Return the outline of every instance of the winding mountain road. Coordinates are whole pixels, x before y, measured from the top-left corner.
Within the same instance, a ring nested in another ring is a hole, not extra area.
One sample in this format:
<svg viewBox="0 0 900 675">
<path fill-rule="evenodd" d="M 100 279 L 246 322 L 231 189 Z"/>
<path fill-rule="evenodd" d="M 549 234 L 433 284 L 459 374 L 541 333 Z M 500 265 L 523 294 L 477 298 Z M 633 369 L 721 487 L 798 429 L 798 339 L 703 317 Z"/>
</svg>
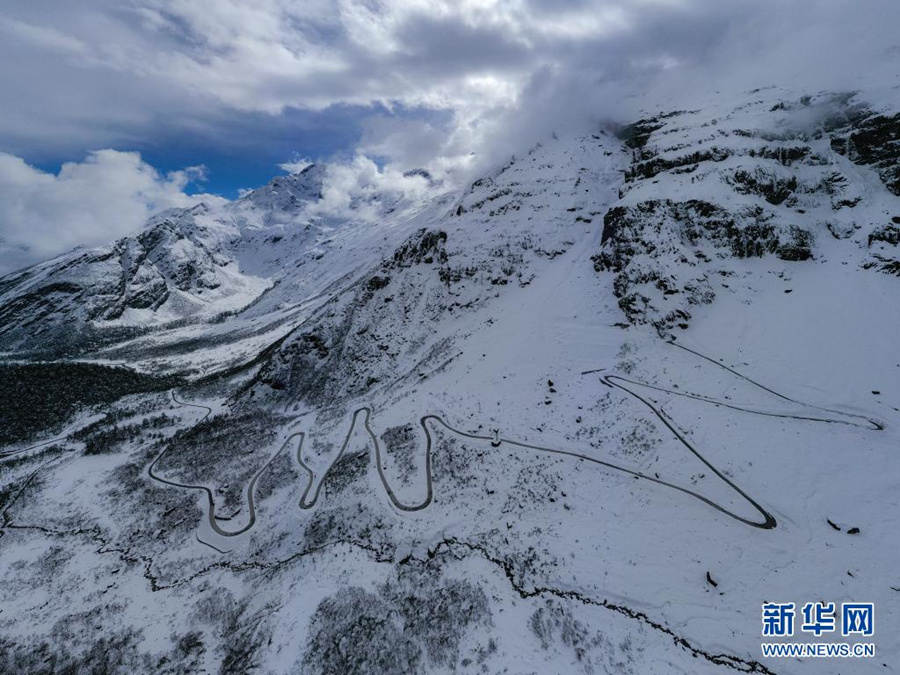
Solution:
<svg viewBox="0 0 900 675">
<path fill-rule="evenodd" d="M 781 399 L 801 406 L 855 419 L 853 420 L 775 412 L 743 406 L 711 397 L 661 387 L 613 374 L 601 375 L 601 382 L 611 388 L 620 390 L 642 403 L 662 422 L 685 448 L 760 514 L 761 520 L 753 520 L 738 514 L 694 490 L 627 467 L 571 450 L 537 445 L 512 439 L 470 433 L 454 427 L 437 414 L 428 414 L 418 420 L 426 436 L 425 463 L 426 492 L 421 502 L 410 504 L 403 503 L 390 485 L 382 464 L 381 446 L 371 426 L 372 409 L 365 405 L 355 410 L 345 439 L 339 451 L 318 482 L 311 499 L 309 495 L 315 481 L 315 474 L 302 459 L 303 433 L 297 451 L 297 461 L 308 474 L 308 482 L 299 504 L 302 509 L 310 509 L 315 506 L 325 478 L 346 450 L 359 417 L 363 415 L 363 425 L 373 444 L 376 466 L 380 480 L 388 498 L 394 507 L 403 512 L 415 512 L 427 508 L 433 500 L 432 456 L 433 440 L 428 423 L 433 422 L 460 437 L 528 450 L 570 457 L 588 462 L 675 490 L 700 501 L 727 516 L 752 527 L 771 530 L 777 526 L 776 519 L 757 501 L 714 466 L 677 428 L 667 414 L 650 400 L 626 385 L 644 387 L 714 405 L 759 415 L 805 421 L 846 424 L 869 430 L 884 430 L 884 424 L 868 417 L 805 403 L 789 397 L 759 383 L 733 369 L 689 348 L 670 342 L 670 344 L 696 355 L 724 369 L 730 373 Z M 602 369 L 585 371 L 581 374 L 601 373 Z"/>
<path fill-rule="evenodd" d="M 57 442 L 66 440 L 67 436 L 59 436 L 30 446 L 18 449 L 5 451 L 0 451 L 0 460 L 19 455 L 34 449 L 52 444 Z"/>
<path fill-rule="evenodd" d="M 752 414 L 805 421 L 846 424 L 869 430 L 884 430 L 884 424 L 869 417 L 809 404 L 786 396 L 695 350 L 670 342 L 674 346 L 700 357 L 776 397 L 800 406 L 852 419 L 785 413 L 749 407 L 703 395 L 662 387 L 598 369 L 583 371 L 581 375 L 600 374 L 601 384 L 622 391 L 647 407 L 688 451 L 742 498 L 760 515 L 760 519 L 751 519 L 737 513 L 694 490 L 631 468 L 572 450 L 533 444 L 513 439 L 467 432 L 453 426 L 438 414 L 427 414 L 418 419 L 426 438 L 425 457 L 425 494 L 420 502 L 406 503 L 400 500 L 387 477 L 382 460 L 382 447 L 371 424 L 372 408 L 363 405 L 353 412 L 349 427 L 340 448 L 317 482 L 315 471 L 303 460 L 302 451 L 307 432 L 299 431 L 291 434 L 280 448 L 252 477 L 246 490 L 251 517 L 246 525 L 235 532 L 224 530 L 217 524 L 212 492 L 205 486 L 180 483 L 163 478 L 154 472 L 154 468 L 166 453 L 165 448 L 148 468 L 148 474 L 157 481 L 172 486 L 203 491 L 207 495 L 209 524 L 216 533 L 226 537 L 236 536 L 249 530 L 255 522 L 255 508 L 254 493 L 257 480 L 289 443 L 299 438 L 296 453 L 297 464 L 307 473 L 307 483 L 299 502 L 300 509 L 309 510 L 315 506 L 326 478 L 346 450 L 360 419 L 371 441 L 378 476 L 389 501 L 397 510 L 408 513 L 424 510 L 432 503 L 434 496 L 432 454 L 434 443 L 430 424 L 439 425 L 458 437 L 531 451 L 569 457 L 599 466 L 678 491 L 745 525 L 762 529 L 774 529 L 777 524 L 775 518 L 756 500 L 712 464 L 680 431 L 666 412 L 632 387 L 642 387 Z M 178 404 L 206 409 L 203 421 L 211 414 L 211 408 L 178 400 L 173 391 L 172 398 Z"/>
<path fill-rule="evenodd" d="M 302 436 L 303 432 L 297 432 L 288 437 L 282 445 L 256 473 L 251 478 L 247 487 L 247 497 L 249 512 L 248 522 L 238 530 L 231 531 L 223 529 L 218 525 L 215 513 L 215 503 L 212 491 L 207 486 L 182 483 L 166 479 L 153 470 L 166 453 L 170 446 L 166 446 L 148 467 L 147 472 L 151 478 L 163 484 L 174 487 L 201 491 L 206 495 L 208 504 L 207 515 L 209 525 L 216 534 L 226 537 L 234 537 L 242 534 L 252 528 L 255 523 L 256 518 L 254 494 L 257 481 L 273 461 L 294 438 Z M 188 406 L 207 410 L 200 422 L 204 421 L 211 415 L 212 411 L 211 407 L 180 401 L 172 391 L 171 396 L 174 402 L 182 406 Z M 201 543 L 208 544 L 201 539 Z"/>
<path fill-rule="evenodd" d="M 311 500 L 306 500 L 314 481 L 314 474 L 300 457 L 302 446 L 298 451 L 298 459 L 308 474 L 309 480 L 300 502 L 300 508 L 310 509 L 315 505 L 322 485 L 329 472 L 345 451 L 359 416 L 364 414 L 364 427 L 372 440 L 379 478 L 391 503 L 400 511 L 409 512 L 421 511 L 429 506 L 433 500 L 432 458 L 433 438 L 427 423 L 433 421 L 455 435 L 474 440 L 488 442 L 496 445 L 501 444 L 522 449 L 570 457 L 620 472 L 673 489 L 699 500 L 720 512 L 744 524 L 763 529 L 772 529 L 777 525 L 774 517 L 742 490 L 720 472 L 691 445 L 662 417 L 667 426 L 674 432 L 680 441 L 719 477 L 753 506 L 762 515 L 763 520 L 759 522 L 742 517 L 699 493 L 674 483 L 660 479 L 626 467 L 571 450 L 537 445 L 501 437 L 497 439 L 492 436 L 470 433 L 454 427 L 438 415 L 429 414 L 419 418 L 426 437 L 425 461 L 426 495 L 420 503 L 406 504 L 400 501 L 388 481 L 381 464 L 381 447 L 370 425 L 371 408 L 362 407 L 355 410 L 345 441 L 337 455 L 323 475 Z M 659 414 L 647 401 L 640 399 Z"/>
<path fill-rule="evenodd" d="M 756 381 L 734 369 L 700 352 L 673 341 L 668 340 L 666 344 L 683 350 L 709 362 L 762 390 L 781 399 L 801 406 L 864 421 L 872 430 L 884 430 L 886 425 L 882 422 L 863 415 L 855 414 L 811 404 L 794 399 L 778 392 Z M 779 415 L 796 419 L 836 423 L 848 424 L 865 428 L 862 424 L 855 422 L 849 422 L 845 420 L 839 420 L 787 415 Z M 737 408 L 750 412 L 757 412 L 743 408 Z M 736 407 L 726 404 L 720 403 L 729 407 Z M 682 395 L 685 395 L 679 392 L 673 392 Z"/>
</svg>

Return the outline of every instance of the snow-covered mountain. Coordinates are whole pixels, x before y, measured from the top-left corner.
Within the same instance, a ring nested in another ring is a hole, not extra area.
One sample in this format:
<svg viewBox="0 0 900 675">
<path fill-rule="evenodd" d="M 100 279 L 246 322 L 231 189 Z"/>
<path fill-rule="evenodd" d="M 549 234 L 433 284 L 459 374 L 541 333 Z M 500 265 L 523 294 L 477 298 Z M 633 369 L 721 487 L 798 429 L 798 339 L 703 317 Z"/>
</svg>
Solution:
<svg viewBox="0 0 900 675">
<path fill-rule="evenodd" d="M 858 672 L 881 672 L 899 656 L 896 549 L 900 375 L 894 336 L 900 334 L 900 105 L 896 91 L 810 94 L 771 88 L 681 111 L 655 111 L 625 127 L 549 137 L 456 192 L 418 171 L 418 196 L 381 191 L 327 210 L 327 167 L 313 165 L 220 207 L 202 206 L 159 214 L 140 232 L 98 250 L 75 252 L 0 279 L 0 342 L 6 424 L 0 452 L 0 669 L 196 672 L 805 672 L 810 664 L 760 656 L 761 602 L 876 601 L 877 657 L 853 661 Z M 836 660 L 816 672 L 844 672 Z"/>
<path fill-rule="evenodd" d="M 52 357 L 77 355 L 150 331 L 211 320 L 241 312 L 277 284 L 288 281 L 292 292 L 303 293 L 304 266 L 314 267 L 341 238 L 348 237 L 368 225 L 373 215 L 415 210 L 415 204 L 391 194 L 375 194 L 368 204 L 351 203 L 339 220 L 315 214 L 312 209 L 321 198 L 325 168 L 313 164 L 299 173 L 273 179 L 269 184 L 223 206 L 214 208 L 203 204 L 190 208 L 169 210 L 151 219 L 142 231 L 91 251 L 77 250 L 47 262 L 0 278 L 1 306 L 0 349 Z M 366 219 L 353 218 L 366 207 Z M 342 255 L 340 264 L 352 262 Z"/>
<path fill-rule="evenodd" d="M 693 306 L 714 301 L 718 286 L 713 279 L 733 275 L 732 260 L 773 255 L 784 261 L 811 261 L 831 250 L 828 240 L 850 240 L 851 245 L 834 247 L 837 255 L 858 266 L 898 274 L 896 197 L 900 192 L 896 155 L 900 138 L 900 117 L 881 114 L 849 94 L 827 93 L 773 102 L 769 92 L 756 92 L 757 96 L 737 108 L 722 106 L 695 111 L 678 111 L 639 121 L 625 130 L 633 158 L 620 191 L 621 200 L 604 215 L 604 249 L 595 260 L 598 270 L 617 271 L 615 286 L 620 306 L 632 322 L 650 322 L 662 332 L 677 326 L 686 329 Z"/>
</svg>

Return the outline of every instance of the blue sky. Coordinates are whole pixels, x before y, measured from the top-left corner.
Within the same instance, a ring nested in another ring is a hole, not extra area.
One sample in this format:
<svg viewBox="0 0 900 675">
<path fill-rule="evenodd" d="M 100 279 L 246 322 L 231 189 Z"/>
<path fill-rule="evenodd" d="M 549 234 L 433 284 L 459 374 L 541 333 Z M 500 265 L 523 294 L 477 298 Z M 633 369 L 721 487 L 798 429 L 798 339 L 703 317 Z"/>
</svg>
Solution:
<svg viewBox="0 0 900 675">
<path fill-rule="evenodd" d="M 290 109 L 276 116 L 263 113 L 239 115 L 222 123 L 213 133 L 193 133 L 175 129 L 122 144 L 118 149 L 139 151 L 146 162 L 164 173 L 195 165 L 204 165 L 207 169 L 205 182 L 191 183 L 186 189 L 186 193 L 211 192 L 231 199 L 238 196 L 239 190 L 261 186 L 282 171 L 278 166 L 296 156 L 313 160 L 330 158 L 354 147 L 362 135 L 360 121 L 370 114 L 370 110 L 337 105 L 320 112 L 312 112 Z M 86 146 L 79 151 L 52 152 L 46 157 L 42 148 L 34 149 L 32 165 L 55 174 L 63 162 L 71 161 L 93 149 Z M 32 157 L 32 153 L 26 150 L 21 154 L 28 162 Z"/>
<path fill-rule="evenodd" d="M 458 185 L 552 132 L 628 122 L 652 110 L 689 106 L 699 95 L 785 83 L 809 88 L 852 88 L 876 63 L 897 78 L 899 3 L 894 0 L 795 0 L 328 0 L 8 0 L 0 6 L 0 254 L 0 271 L 48 257 L 76 244 L 97 245 L 137 229 L 154 210 L 218 196 L 233 200 L 241 189 L 262 185 L 296 159 L 321 160 L 361 170 L 360 180 L 371 180 L 373 159 L 378 180 L 412 168 L 425 168 L 448 185 Z"/>
<path fill-rule="evenodd" d="M 120 142 L 115 149 L 139 152 L 144 160 L 162 173 L 178 170 L 188 166 L 202 165 L 206 167 L 204 180 L 190 183 L 185 189 L 185 193 L 210 192 L 232 199 L 242 190 L 258 187 L 285 170 L 280 165 L 296 159 L 315 161 L 339 161 L 351 155 L 362 139 L 366 128 L 373 120 L 391 119 L 400 124 L 420 120 L 440 127 L 450 121 L 447 112 L 424 109 L 410 109 L 397 105 L 390 109 L 377 102 L 367 106 L 335 104 L 321 111 L 287 108 L 279 114 L 260 112 L 236 112 L 217 121 L 214 127 L 191 129 L 166 126 L 154 133 Z M 64 149 L 26 144 L 15 153 L 33 166 L 47 172 L 57 173 L 63 163 L 79 159 L 96 147 L 68 143 Z M 388 159 L 376 153 L 368 153 L 380 165 Z"/>
</svg>

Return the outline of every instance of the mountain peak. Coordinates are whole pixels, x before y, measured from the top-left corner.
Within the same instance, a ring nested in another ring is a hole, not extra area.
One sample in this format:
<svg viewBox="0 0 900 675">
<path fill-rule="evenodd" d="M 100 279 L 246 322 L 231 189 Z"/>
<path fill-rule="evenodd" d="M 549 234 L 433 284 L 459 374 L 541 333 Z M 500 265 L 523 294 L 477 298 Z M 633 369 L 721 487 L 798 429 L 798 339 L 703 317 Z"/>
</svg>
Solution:
<svg viewBox="0 0 900 675">
<path fill-rule="evenodd" d="M 326 170 L 326 166 L 321 164 L 311 164 L 299 172 L 275 177 L 265 185 L 249 192 L 237 201 L 252 204 L 257 208 L 283 211 L 293 208 L 302 203 L 321 199 Z"/>
</svg>

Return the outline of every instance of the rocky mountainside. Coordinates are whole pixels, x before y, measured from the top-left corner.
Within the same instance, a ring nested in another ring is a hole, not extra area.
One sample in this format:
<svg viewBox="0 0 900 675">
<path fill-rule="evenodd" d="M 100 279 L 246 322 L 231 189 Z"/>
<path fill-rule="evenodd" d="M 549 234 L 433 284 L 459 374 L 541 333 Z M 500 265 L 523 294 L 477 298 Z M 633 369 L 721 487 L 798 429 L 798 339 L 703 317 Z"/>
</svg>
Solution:
<svg viewBox="0 0 900 675">
<path fill-rule="evenodd" d="M 336 224 L 346 237 L 365 223 L 355 223 L 353 214 L 361 205 L 353 203 L 338 224 L 309 211 L 322 198 L 323 166 L 311 165 L 302 172 L 273 179 L 270 183 L 222 207 L 213 208 L 203 204 L 191 208 L 170 210 L 151 219 L 143 230 L 100 249 L 76 251 L 0 279 L 0 349 L 10 352 L 53 357 L 83 355 L 150 331 L 156 332 L 189 324 L 220 321 L 223 316 L 240 314 L 276 285 L 286 281 L 295 290 L 306 266 L 315 266 L 335 245 Z M 414 206 L 385 193 L 373 198 L 375 212 L 404 212 Z M 352 257 L 342 250 L 342 259 Z"/>
<path fill-rule="evenodd" d="M 880 114 L 848 94 L 822 94 L 774 103 L 760 91 L 759 97 L 735 108 L 674 112 L 640 121 L 625 129 L 626 141 L 634 156 L 620 191 L 620 201 L 604 215 L 603 249 L 595 259 L 596 269 L 616 271 L 615 291 L 623 311 L 631 322 L 648 322 L 665 334 L 674 327 L 687 328 L 693 306 L 713 301 L 724 280 L 735 275 L 734 259 L 773 256 L 786 261 L 811 261 L 833 250 L 856 265 L 894 274 L 900 272 L 896 248 L 899 220 L 896 197 L 900 192 L 896 157 L 900 147 L 900 116 Z M 821 240 L 848 240 L 847 246 L 833 248 Z"/>
<path fill-rule="evenodd" d="M 860 672 L 881 672 L 900 655 L 893 538 L 900 516 L 896 495 L 900 373 L 894 336 L 900 332 L 899 102 L 896 91 L 809 94 L 772 88 L 686 110 L 651 113 L 627 126 L 549 137 L 456 192 L 417 171 L 418 196 L 380 190 L 328 210 L 328 167 L 282 176 L 222 207 L 202 206 L 159 214 L 140 232 L 97 250 L 76 252 L 0 278 L 0 340 L 4 445 L 0 446 L 0 672 L 130 672 L 804 672 L 808 664 L 759 656 L 761 601 L 876 601 L 878 657 L 853 662 Z"/>
</svg>

